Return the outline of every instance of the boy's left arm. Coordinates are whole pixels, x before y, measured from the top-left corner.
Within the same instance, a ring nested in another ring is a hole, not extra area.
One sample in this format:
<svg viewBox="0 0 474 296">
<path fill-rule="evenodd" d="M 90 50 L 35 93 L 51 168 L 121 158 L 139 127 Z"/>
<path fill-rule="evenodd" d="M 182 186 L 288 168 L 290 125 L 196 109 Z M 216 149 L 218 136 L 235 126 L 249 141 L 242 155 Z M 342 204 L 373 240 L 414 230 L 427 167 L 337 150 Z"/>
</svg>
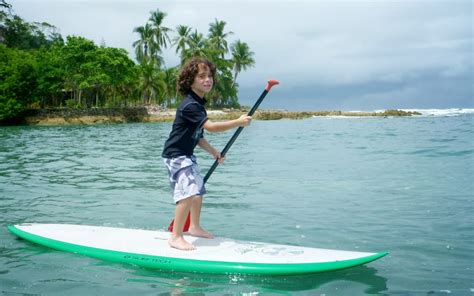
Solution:
<svg viewBox="0 0 474 296">
<path fill-rule="evenodd" d="M 198 143 L 199 146 L 213 156 L 213 158 L 218 159 L 219 161 L 219 163 L 222 163 L 224 161 L 224 157 L 221 157 L 221 153 L 210 144 L 205 138 L 201 138 Z"/>
</svg>

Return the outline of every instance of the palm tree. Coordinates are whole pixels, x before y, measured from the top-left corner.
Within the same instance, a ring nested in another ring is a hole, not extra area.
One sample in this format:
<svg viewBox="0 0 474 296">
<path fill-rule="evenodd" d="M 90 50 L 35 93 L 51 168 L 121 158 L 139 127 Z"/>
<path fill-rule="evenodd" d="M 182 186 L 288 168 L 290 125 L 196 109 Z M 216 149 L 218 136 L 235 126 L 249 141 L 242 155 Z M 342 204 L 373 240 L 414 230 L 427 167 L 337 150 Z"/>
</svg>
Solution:
<svg viewBox="0 0 474 296">
<path fill-rule="evenodd" d="M 163 19 L 165 18 L 166 14 L 167 13 L 162 12 L 157 9 L 156 11 L 152 11 L 150 16 L 149 21 L 152 27 L 154 38 L 157 46 L 156 50 L 158 51 L 152 53 L 153 55 L 161 52 L 162 48 L 167 48 L 168 42 L 170 42 L 170 39 L 168 35 L 168 32 L 172 31 L 171 29 L 164 26 L 162 26 Z"/>
<path fill-rule="evenodd" d="M 253 57 L 254 53 L 248 47 L 247 43 L 238 40 L 231 45 L 232 60 L 234 64 L 233 68 L 234 72 L 234 85 L 236 82 L 237 76 L 241 71 L 246 69 L 255 65 L 255 61 Z"/>
<path fill-rule="evenodd" d="M 180 55 L 182 62 L 184 59 L 185 53 L 189 44 L 189 37 L 191 29 L 190 27 L 182 25 L 179 25 L 176 29 L 177 34 L 179 35 L 174 38 L 173 39 L 173 43 L 176 47 L 176 53 L 180 52 L 181 51 Z"/>
<path fill-rule="evenodd" d="M 154 40 L 153 30 L 150 24 L 148 23 L 144 26 L 136 27 L 133 31 L 140 35 L 139 39 L 133 43 L 135 50 L 137 60 L 141 63 L 150 60 L 151 52 L 155 51 L 157 46 Z"/>
<path fill-rule="evenodd" d="M 166 85 L 164 81 L 165 73 L 159 69 L 164 63 L 163 59 L 160 55 L 162 48 L 166 48 L 170 39 L 167 33 L 172 30 L 161 25 L 166 14 L 158 10 L 152 12 L 148 22 L 143 26 L 138 27 L 134 29 L 134 32 L 139 33 L 140 39 L 134 42 L 133 45 L 135 48 L 137 59 L 140 64 L 140 89 L 142 93 L 144 105 L 152 102 L 152 100 L 156 103 L 162 103 L 164 98 L 163 96 L 166 92 Z"/>
<path fill-rule="evenodd" d="M 146 61 L 140 64 L 140 85 L 139 87 L 142 93 L 143 101 L 144 104 L 150 104 L 153 98 L 156 98 L 158 93 L 164 93 L 167 87 L 164 81 L 164 73 L 158 70 L 154 61 L 152 60 L 147 62 Z M 159 104 L 162 102 L 154 102 Z"/>
<path fill-rule="evenodd" d="M 164 71 L 164 77 L 163 81 L 165 82 L 166 86 L 166 90 L 163 94 L 162 99 L 162 101 L 167 107 L 176 105 L 177 94 L 176 83 L 177 83 L 178 69 L 177 67 L 173 67 L 165 70 Z"/>
<path fill-rule="evenodd" d="M 197 30 L 193 30 L 195 31 L 189 35 L 188 42 L 189 49 L 185 52 L 184 56 L 186 60 L 187 59 L 195 56 L 206 57 L 207 57 L 207 54 L 206 41 L 203 36 L 203 34 L 197 32 Z"/>
<path fill-rule="evenodd" d="M 208 33 L 209 42 L 212 48 L 216 49 L 220 55 L 221 58 L 224 59 L 224 55 L 228 52 L 228 44 L 226 40 L 227 37 L 233 34 L 231 31 L 224 33 L 224 31 L 226 23 L 225 21 L 218 21 L 216 18 L 214 23 L 209 24 L 209 35 Z"/>
</svg>

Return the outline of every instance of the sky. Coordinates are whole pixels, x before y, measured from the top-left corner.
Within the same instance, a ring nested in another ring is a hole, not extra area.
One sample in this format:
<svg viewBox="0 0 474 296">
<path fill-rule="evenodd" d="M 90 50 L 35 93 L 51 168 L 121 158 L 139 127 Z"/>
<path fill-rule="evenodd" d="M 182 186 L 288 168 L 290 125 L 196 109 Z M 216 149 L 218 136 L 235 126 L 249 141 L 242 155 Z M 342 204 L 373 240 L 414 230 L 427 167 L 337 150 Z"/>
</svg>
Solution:
<svg viewBox="0 0 474 296">
<path fill-rule="evenodd" d="M 374 0 L 370 1 L 346 0 L 321 1 L 259 0 L 249 1 L 237 0 L 190 1 L 178 0 L 148 1 L 142 0 L 61 0 L 7 0 L 13 7 L 12 12 L 27 21 L 47 22 L 57 27 L 63 36 L 73 35 L 85 37 L 99 44 L 126 49 L 134 60 L 132 43 L 139 38 L 133 29 L 146 23 L 152 11 L 158 9 L 167 14 L 163 22 L 164 26 L 174 29 L 179 25 L 187 25 L 207 36 L 209 24 L 217 20 L 226 22 L 226 30 L 234 33 L 228 37 L 229 44 L 237 40 L 246 42 L 254 54 L 255 66 L 239 74 L 239 102 L 250 107 L 258 98 L 269 79 L 280 80 L 280 85 L 273 88 L 261 107 L 268 109 L 305 110 L 361 110 L 366 111 L 388 109 L 474 108 L 473 2 L 469 0 Z M 176 66 L 180 61 L 173 47 L 162 52 L 167 67 Z M 173 31 L 169 37 L 177 36 Z"/>
</svg>

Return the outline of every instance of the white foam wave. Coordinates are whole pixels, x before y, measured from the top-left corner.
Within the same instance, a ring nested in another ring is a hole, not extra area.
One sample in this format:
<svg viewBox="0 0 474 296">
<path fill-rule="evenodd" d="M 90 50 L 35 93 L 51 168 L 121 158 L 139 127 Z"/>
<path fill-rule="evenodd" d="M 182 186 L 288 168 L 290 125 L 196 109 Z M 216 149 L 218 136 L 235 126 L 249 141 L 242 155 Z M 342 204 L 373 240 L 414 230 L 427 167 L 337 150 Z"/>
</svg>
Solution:
<svg viewBox="0 0 474 296">
<path fill-rule="evenodd" d="M 417 112 L 422 115 L 415 115 L 413 116 L 432 117 L 448 117 L 466 115 L 470 114 L 474 114 L 474 108 L 450 108 L 446 109 L 398 109 L 408 112 Z M 371 118 L 366 116 L 361 116 L 353 115 L 355 116 L 341 115 L 329 115 L 327 116 L 321 116 L 324 118 Z M 350 113 L 372 113 L 370 112 L 382 113 L 387 110 L 383 109 L 379 110 L 369 111 L 344 111 Z M 315 117 L 322 117 L 320 116 L 312 116 Z"/>
<path fill-rule="evenodd" d="M 326 116 L 313 116 L 313 118 L 317 118 L 334 119 L 357 119 L 370 118 L 372 117 L 366 116 L 355 116 L 337 115 L 328 115 Z"/>
<path fill-rule="evenodd" d="M 457 116 L 469 114 L 474 114 L 474 109 L 472 108 L 451 108 L 447 109 L 402 109 L 403 111 L 407 111 L 418 112 L 422 114 L 422 116 L 445 117 L 454 116 Z"/>
</svg>

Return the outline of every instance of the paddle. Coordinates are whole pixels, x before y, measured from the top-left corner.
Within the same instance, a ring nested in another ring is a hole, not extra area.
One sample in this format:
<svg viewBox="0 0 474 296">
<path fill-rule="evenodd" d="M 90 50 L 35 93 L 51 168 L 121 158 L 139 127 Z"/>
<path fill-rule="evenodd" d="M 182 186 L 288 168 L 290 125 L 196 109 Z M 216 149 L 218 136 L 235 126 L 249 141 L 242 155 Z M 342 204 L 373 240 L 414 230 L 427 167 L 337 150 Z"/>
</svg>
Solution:
<svg viewBox="0 0 474 296">
<path fill-rule="evenodd" d="M 279 84 L 279 82 L 275 80 L 269 80 L 266 87 L 262 93 L 257 101 L 247 115 L 252 116 L 255 112 L 267 94 L 271 89 L 275 85 Z M 235 132 L 224 148 L 221 153 L 221 157 L 224 157 L 232 145 L 240 134 L 244 127 L 239 127 Z M 217 159 L 216 159 L 204 178 L 204 183 L 206 183 L 209 178 L 219 164 Z M 188 213 L 187 219 L 184 226 L 183 232 L 189 231 L 190 221 L 190 213 Z M 174 221 L 173 219 L 168 228 L 171 233 L 173 230 Z"/>
</svg>

